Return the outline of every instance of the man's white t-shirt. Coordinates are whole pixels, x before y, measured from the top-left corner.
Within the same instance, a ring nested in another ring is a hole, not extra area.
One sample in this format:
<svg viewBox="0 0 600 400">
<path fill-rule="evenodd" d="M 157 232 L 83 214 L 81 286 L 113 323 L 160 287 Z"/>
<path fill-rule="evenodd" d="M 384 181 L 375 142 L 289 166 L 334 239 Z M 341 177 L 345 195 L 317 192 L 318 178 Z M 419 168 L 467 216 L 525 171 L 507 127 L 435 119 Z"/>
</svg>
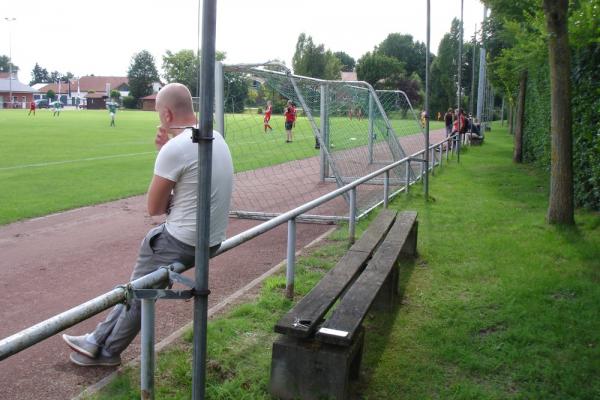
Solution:
<svg viewBox="0 0 600 400">
<path fill-rule="evenodd" d="M 167 216 L 165 225 L 168 232 L 178 240 L 192 246 L 196 246 L 196 213 L 198 169 L 198 144 L 191 142 L 191 129 L 186 129 L 163 146 L 157 156 L 154 170 L 154 174 L 166 179 L 176 182 L 173 191 L 173 199 L 170 213 Z M 210 247 L 217 245 L 225 240 L 233 181 L 233 168 L 231 155 L 228 147 L 222 136 L 217 132 L 213 130 L 212 157 L 211 197 L 210 232 Z"/>
</svg>

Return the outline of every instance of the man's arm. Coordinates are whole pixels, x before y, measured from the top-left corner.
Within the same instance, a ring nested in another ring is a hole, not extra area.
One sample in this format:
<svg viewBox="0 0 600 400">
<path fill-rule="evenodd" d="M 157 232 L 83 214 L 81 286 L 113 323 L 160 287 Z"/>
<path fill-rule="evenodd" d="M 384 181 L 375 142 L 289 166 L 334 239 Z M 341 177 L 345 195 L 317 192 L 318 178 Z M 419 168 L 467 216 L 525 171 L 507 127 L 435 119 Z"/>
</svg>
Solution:
<svg viewBox="0 0 600 400">
<path fill-rule="evenodd" d="M 172 189 L 175 185 L 175 182 L 157 175 L 154 175 L 147 193 L 147 210 L 150 216 L 155 216 L 167 213 L 170 203 Z"/>
</svg>

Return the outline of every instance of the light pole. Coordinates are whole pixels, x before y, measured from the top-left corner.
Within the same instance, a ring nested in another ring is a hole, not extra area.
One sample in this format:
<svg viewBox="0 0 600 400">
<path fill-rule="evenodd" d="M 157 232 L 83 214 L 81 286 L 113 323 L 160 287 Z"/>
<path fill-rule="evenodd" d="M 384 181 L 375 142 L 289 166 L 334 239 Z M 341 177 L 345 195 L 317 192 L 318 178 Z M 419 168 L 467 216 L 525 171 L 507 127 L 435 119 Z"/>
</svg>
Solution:
<svg viewBox="0 0 600 400">
<path fill-rule="evenodd" d="M 10 108 L 13 108 L 12 91 L 12 54 L 11 37 L 11 33 L 10 24 L 8 28 L 9 30 L 9 100 Z M 7 23 L 13 22 L 17 19 L 13 17 L 4 17 L 4 20 L 8 22 Z"/>
</svg>

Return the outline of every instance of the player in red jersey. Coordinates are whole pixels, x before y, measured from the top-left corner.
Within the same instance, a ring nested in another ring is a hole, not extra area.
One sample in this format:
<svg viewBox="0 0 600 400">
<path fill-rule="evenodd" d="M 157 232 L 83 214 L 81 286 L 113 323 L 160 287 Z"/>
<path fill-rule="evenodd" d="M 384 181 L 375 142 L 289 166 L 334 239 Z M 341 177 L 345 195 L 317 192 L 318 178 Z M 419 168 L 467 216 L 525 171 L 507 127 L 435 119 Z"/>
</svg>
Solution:
<svg viewBox="0 0 600 400">
<path fill-rule="evenodd" d="M 269 99 L 269 101 L 267 101 L 267 106 L 265 110 L 264 117 L 264 130 L 266 134 L 268 129 L 272 132 L 272 128 L 269 123 L 271 118 L 272 110 L 272 103 Z"/>
</svg>

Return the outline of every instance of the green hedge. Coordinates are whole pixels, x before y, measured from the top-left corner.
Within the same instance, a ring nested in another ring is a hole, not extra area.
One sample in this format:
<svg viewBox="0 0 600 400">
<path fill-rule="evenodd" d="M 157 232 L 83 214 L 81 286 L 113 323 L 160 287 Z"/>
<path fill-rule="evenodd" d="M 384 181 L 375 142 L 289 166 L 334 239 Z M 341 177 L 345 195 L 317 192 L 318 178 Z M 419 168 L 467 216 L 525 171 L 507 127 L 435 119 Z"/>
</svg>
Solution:
<svg viewBox="0 0 600 400">
<path fill-rule="evenodd" d="M 573 123 L 572 127 L 574 150 L 573 159 L 575 198 L 577 206 L 600 210 L 600 67 L 600 44 L 595 44 L 575 51 L 572 56 L 572 107 Z M 531 162 L 549 170 L 550 166 L 550 85 L 548 65 L 546 61 L 534 70 L 530 69 L 526 97 L 526 112 L 524 132 L 523 154 L 525 162 Z"/>
</svg>

